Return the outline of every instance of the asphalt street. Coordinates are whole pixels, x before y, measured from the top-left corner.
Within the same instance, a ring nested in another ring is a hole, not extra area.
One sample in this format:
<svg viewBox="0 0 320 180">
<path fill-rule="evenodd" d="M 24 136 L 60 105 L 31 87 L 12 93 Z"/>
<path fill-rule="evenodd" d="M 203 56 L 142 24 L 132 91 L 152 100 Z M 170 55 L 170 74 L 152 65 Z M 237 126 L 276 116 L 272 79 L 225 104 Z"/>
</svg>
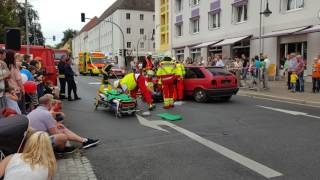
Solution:
<svg viewBox="0 0 320 180">
<path fill-rule="evenodd" d="M 196 103 L 188 99 L 185 104 L 175 107 L 170 113 L 183 115 L 183 120 L 170 123 L 184 130 L 179 131 L 171 127 L 162 127 L 169 132 L 160 131 L 140 124 L 136 116 L 117 119 L 112 112 L 101 109 L 94 111 L 93 104 L 100 81 L 98 77 L 80 77 L 78 79 L 78 91 L 83 100 L 72 102 L 64 102 L 64 110 L 67 116 L 65 122 L 69 128 L 81 135 L 101 139 L 101 144 L 94 148 L 83 151 L 84 155 L 90 160 L 98 179 L 123 180 L 138 180 L 142 179 L 169 180 L 261 180 L 269 179 L 280 180 L 320 180 L 320 130 L 320 110 L 316 108 L 247 97 L 234 96 L 230 102 L 211 102 L 203 104 Z M 281 174 L 276 177 L 267 178 L 259 170 L 259 166 L 254 170 L 244 165 L 251 164 L 246 161 L 242 164 L 204 145 L 215 143 Z M 166 112 L 161 104 L 157 104 L 157 109 L 145 120 L 162 120 L 156 115 L 161 112 Z M 196 140 L 202 138 L 203 145 Z"/>
</svg>

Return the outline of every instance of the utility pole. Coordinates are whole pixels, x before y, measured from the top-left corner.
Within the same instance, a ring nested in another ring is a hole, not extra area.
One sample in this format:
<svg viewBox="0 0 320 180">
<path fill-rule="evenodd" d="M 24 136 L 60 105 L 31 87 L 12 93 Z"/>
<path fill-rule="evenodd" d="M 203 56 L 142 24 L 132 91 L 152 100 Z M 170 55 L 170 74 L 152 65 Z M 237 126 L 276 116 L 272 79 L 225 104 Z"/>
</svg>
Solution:
<svg viewBox="0 0 320 180">
<path fill-rule="evenodd" d="M 28 10 L 28 4 L 27 0 L 25 0 L 25 13 L 26 29 L 26 33 L 25 37 L 26 35 L 27 50 L 27 55 L 31 54 L 30 53 L 30 49 L 29 45 L 30 47 L 29 34 L 29 25 Z"/>
</svg>

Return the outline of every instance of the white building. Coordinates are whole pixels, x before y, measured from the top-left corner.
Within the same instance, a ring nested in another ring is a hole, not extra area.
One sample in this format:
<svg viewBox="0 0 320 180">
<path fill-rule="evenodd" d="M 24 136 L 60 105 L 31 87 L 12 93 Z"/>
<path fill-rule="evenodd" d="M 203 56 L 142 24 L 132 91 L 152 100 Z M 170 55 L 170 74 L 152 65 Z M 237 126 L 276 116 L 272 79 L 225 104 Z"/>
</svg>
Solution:
<svg viewBox="0 0 320 180">
<path fill-rule="evenodd" d="M 207 60 L 208 55 L 220 54 L 225 58 L 230 58 L 241 55 L 243 53 L 250 57 L 259 54 L 259 24 L 260 2 L 262 2 L 262 11 L 266 10 L 266 0 L 172 0 L 168 3 L 170 12 L 170 33 L 172 37 L 169 45 L 177 58 L 184 59 L 188 57 Z M 264 38 L 262 44 L 263 53 L 269 56 L 270 60 L 279 68 L 284 63 L 283 60 L 286 54 L 293 53 L 303 54 L 307 62 L 307 73 L 311 75 L 311 66 L 313 58 L 320 53 L 320 13 L 320 0 L 269 0 L 269 7 L 272 13 L 269 17 L 262 17 L 262 34 Z M 161 3 L 168 0 L 157 0 L 155 11 L 158 13 L 161 12 Z M 160 37 L 158 37 L 156 43 L 160 44 Z"/>
<path fill-rule="evenodd" d="M 112 54 L 112 57 L 116 59 L 121 67 L 128 65 L 131 60 L 138 55 L 140 58 L 146 55 L 147 52 L 154 52 L 155 44 L 153 40 L 154 26 L 154 0 L 118 0 L 113 4 L 98 18 L 96 25 L 87 32 L 86 48 L 80 51 L 101 51 L 107 54 Z M 126 49 L 126 62 L 124 59 L 123 54 L 123 49 Z M 76 37 L 73 41 L 75 43 L 79 43 Z M 79 35 L 80 39 L 84 37 Z M 123 39 L 123 34 L 124 36 L 124 42 Z"/>
</svg>

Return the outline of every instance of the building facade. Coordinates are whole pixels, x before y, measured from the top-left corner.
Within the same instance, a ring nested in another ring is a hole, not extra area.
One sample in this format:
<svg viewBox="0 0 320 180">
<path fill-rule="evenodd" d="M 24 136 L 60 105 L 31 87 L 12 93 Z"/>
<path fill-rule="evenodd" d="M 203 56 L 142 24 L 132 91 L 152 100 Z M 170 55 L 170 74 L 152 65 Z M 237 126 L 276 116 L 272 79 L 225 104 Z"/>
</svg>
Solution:
<svg viewBox="0 0 320 180">
<path fill-rule="evenodd" d="M 154 8 L 154 0 L 118 0 L 112 5 L 98 18 L 97 23 L 94 27 L 87 31 L 87 39 L 82 39 L 84 36 L 80 34 L 75 38 L 73 40 L 74 43 L 78 43 L 83 40 L 86 46 L 79 51 L 100 51 L 114 58 L 118 62 L 119 66 L 123 67 L 130 64 L 129 62 L 138 56 L 141 58 L 145 56 L 147 52 L 154 52 L 155 46 L 154 39 L 153 41 L 155 23 Z M 124 53 L 123 49 L 126 49 L 126 60 L 124 57 Z"/>
<path fill-rule="evenodd" d="M 168 3 L 169 7 L 169 33 L 171 36 L 168 47 L 171 47 L 172 54 L 178 59 L 184 60 L 188 57 L 198 61 L 202 60 L 206 61 L 208 56 L 219 55 L 226 59 L 244 54 L 251 58 L 259 54 L 260 13 L 266 9 L 266 0 L 172 0 Z M 284 59 L 288 53 L 294 53 L 303 55 L 307 63 L 307 73 L 311 74 L 311 67 L 313 58 L 320 54 L 320 13 L 320 1 L 316 0 L 269 0 L 269 7 L 272 13 L 269 17 L 262 16 L 262 40 L 261 47 L 263 54 L 268 55 L 272 63 L 276 65 L 279 71 L 284 63 Z M 156 17 L 161 21 L 160 14 L 161 10 L 157 10 L 162 6 L 158 5 L 164 0 L 157 0 L 155 4 L 156 6 Z M 159 32 L 157 40 L 157 44 L 161 45 L 161 35 Z"/>
</svg>

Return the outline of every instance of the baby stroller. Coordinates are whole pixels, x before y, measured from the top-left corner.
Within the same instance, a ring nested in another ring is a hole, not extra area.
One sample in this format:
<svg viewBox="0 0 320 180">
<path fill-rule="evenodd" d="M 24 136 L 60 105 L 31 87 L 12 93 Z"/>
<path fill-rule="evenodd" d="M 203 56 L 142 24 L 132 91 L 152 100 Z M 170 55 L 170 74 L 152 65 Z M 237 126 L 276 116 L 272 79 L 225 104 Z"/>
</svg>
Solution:
<svg viewBox="0 0 320 180">
<path fill-rule="evenodd" d="M 102 106 L 106 108 L 107 108 L 115 113 L 115 116 L 120 118 L 124 115 L 133 115 L 138 111 L 137 108 L 137 104 L 136 100 L 124 93 L 109 89 L 105 89 L 104 91 L 99 91 L 98 95 L 96 98 L 95 106 L 95 110 Z"/>
<path fill-rule="evenodd" d="M 29 125 L 29 121 L 27 117 L 20 115 L 9 117 L 0 119 L 0 160 L 2 160 L 7 156 L 18 152 L 21 150 L 24 143 L 26 139 L 27 132 Z"/>
</svg>

